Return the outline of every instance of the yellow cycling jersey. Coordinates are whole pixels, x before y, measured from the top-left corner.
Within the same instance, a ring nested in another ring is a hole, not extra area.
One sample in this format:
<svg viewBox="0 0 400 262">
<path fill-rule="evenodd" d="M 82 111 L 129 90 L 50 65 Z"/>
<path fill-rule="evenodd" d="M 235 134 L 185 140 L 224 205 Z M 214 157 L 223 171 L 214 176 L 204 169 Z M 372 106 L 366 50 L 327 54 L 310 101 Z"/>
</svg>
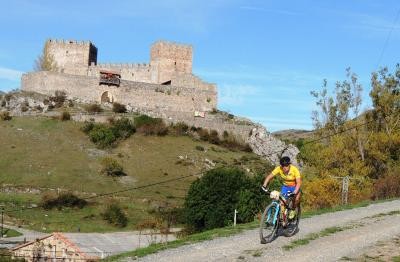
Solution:
<svg viewBox="0 0 400 262">
<path fill-rule="evenodd" d="M 272 172 L 273 175 L 275 176 L 279 174 L 280 176 L 284 181 L 285 182 L 283 182 L 285 186 L 295 186 L 296 184 L 296 178 L 300 178 L 301 176 L 299 171 L 296 166 L 290 165 L 290 168 L 288 174 L 285 174 L 280 166 L 276 167 Z"/>
</svg>

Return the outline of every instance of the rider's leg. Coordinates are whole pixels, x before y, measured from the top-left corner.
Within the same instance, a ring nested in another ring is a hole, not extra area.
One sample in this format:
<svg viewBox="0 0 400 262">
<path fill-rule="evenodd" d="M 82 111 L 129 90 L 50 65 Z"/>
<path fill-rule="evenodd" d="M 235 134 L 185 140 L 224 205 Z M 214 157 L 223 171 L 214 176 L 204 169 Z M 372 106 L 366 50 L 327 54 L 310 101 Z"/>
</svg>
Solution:
<svg viewBox="0 0 400 262">
<path fill-rule="evenodd" d="M 299 207 L 300 205 L 301 196 L 301 192 L 300 190 L 296 196 L 295 201 L 295 207 Z"/>
</svg>

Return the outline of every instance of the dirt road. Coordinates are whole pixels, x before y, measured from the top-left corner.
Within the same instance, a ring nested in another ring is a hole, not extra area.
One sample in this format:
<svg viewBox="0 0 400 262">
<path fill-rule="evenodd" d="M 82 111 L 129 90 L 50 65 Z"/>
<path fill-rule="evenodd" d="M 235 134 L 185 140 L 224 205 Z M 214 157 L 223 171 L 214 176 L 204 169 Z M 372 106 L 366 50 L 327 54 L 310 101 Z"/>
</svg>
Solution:
<svg viewBox="0 0 400 262">
<path fill-rule="evenodd" d="M 400 200 L 370 205 L 366 207 L 326 214 L 304 219 L 300 222 L 300 230 L 295 236 L 288 238 L 281 236 L 269 244 L 261 245 L 258 236 L 258 230 L 249 230 L 237 235 L 194 244 L 164 251 L 138 259 L 142 261 L 287 261 L 284 259 L 291 259 L 288 261 L 334 261 L 345 260 L 352 257 L 357 257 L 370 247 L 376 246 L 378 242 L 387 241 L 400 234 Z M 306 244 L 293 244 L 293 241 L 310 238 L 310 234 L 321 233 L 324 229 L 336 227 L 336 231 L 327 236 L 317 237 Z M 287 250 L 287 245 L 293 245 L 291 249 Z M 124 261 L 132 261 L 132 257 Z M 398 249 L 400 254 L 400 245 Z"/>
</svg>

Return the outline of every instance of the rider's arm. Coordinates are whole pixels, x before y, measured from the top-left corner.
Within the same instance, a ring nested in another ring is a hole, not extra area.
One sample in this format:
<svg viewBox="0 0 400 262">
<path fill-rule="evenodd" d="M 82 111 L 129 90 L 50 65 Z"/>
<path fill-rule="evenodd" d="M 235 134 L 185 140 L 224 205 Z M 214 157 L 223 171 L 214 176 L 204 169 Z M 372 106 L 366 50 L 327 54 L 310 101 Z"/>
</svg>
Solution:
<svg viewBox="0 0 400 262">
<path fill-rule="evenodd" d="M 301 185 L 301 177 L 297 177 L 296 180 L 296 185 L 295 189 L 293 193 L 296 194 L 299 192 Z"/>
<path fill-rule="evenodd" d="M 273 172 L 272 174 L 271 172 L 265 179 L 263 185 L 265 187 L 267 187 L 270 181 L 274 176 Z"/>
</svg>

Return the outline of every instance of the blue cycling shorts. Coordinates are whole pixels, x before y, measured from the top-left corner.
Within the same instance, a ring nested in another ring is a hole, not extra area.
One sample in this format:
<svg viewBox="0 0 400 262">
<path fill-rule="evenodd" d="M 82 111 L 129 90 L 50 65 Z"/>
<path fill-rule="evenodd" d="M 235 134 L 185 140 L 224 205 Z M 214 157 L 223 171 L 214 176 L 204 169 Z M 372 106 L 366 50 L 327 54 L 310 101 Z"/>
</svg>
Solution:
<svg viewBox="0 0 400 262">
<path fill-rule="evenodd" d="M 286 196 L 290 193 L 293 193 L 295 190 L 296 186 L 287 186 L 283 185 L 281 188 L 281 193 L 284 197 L 288 197 Z"/>
</svg>

